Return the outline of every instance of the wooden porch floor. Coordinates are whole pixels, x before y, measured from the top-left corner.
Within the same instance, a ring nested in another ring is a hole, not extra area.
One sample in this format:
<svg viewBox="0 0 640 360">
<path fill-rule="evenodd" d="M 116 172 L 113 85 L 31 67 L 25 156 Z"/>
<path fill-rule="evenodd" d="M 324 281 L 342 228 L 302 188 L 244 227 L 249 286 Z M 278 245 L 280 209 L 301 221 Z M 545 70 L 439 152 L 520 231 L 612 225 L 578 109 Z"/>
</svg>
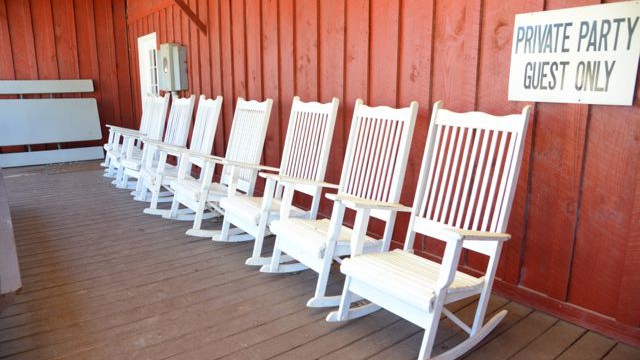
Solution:
<svg viewBox="0 0 640 360">
<path fill-rule="evenodd" d="M 421 330 L 385 310 L 345 324 L 328 324 L 324 320 L 327 310 L 305 308 L 305 303 L 315 284 L 315 275 L 308 271 L 293 275 L 266 275 L 242 264 L 250 252 L 251 243 L 217 244 L 184 235 L 189 223 L 171 221 L 143 214 L 145 204 L 133 201 L 127 191 L 114 189 L 101 175 L 96 161 L 85 163 L 4 170 L 6 179 L 24 286 L 15 303 L 0 315 L 0 358 L 21 359 L 314 359 L 415 359 L 422 334 Z M 486 340 L 465 358 L 474 359 L 640 359 L 639 350 L 495 295 L 490 303 L 490 312 L 508 309 L 509 315 Z M 461 341 L 461 333 L 448 322 L 437 335 L 437 353 Z M 451 309 L 464 319 L 471 319 L 474 303 L 454 303 Z M 336 270 L 330 290 L 338 294 L 341 280 Z"/>
</svg>

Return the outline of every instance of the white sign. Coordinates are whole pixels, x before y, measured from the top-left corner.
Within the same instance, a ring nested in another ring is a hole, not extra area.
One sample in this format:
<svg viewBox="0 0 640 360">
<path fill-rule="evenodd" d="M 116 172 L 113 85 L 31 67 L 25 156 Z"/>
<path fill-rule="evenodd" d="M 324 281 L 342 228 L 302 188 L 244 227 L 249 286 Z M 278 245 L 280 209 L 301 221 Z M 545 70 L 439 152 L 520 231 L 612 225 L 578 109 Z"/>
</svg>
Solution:
<svg viewBox="0 0 640 360">
<path fill-rule="evenodd" d="M 613 105 L 632 105 L 640 50 L 640 1 L 625 2 L 515 15 L 509 83 L 509 100 L 547 102 L 600 104 Z"/>
</svg>

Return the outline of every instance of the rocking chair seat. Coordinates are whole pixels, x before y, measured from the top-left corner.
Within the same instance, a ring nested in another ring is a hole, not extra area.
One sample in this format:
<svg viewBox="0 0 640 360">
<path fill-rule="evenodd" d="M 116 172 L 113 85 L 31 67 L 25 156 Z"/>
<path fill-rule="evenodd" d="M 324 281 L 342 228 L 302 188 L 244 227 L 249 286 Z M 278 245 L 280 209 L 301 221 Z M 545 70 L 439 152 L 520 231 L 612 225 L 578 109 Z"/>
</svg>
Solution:
<svg viewBox="0 0 640 360">
<path fill-rule="evenodd" d="M 313 220 L 294 218 L 287 218 L 289 219 L 273 221 L 270 227 L 272 233 L 276 234 L 282 239 L 296 239 L 297 246 L 304 247 L 304 252 L 309 253 L 315 253 L 319 259 L 323 257 L 330 226 L 330 219 Z M 333 256 L 339 256 L 348 255 L 353 230 L 343 225 L 338 238 L 336 250 Z M 379 251 L 382 242 L 367 235 L 364 241 L 364 252 Z"/>
<path fill-rule="evenodd" d="M 403 250 L 397 249 L 390 252 L 365 254 L 350 258 L 344 259 L 340 269 L 342 273 L 373 288 L 377 289 L 387 294 L 398 294 L 402 300 L 418 308 L 427 309 L 434 294 L 441 266 L 439 263 L 423 258 Z M 484 277 L 477 278 L 456 270 L 454 281 L 448 290 L 448 294 L 461 293 L 472 294 L 481 292 L 484 281 Z M 455 301 L 455 297 L 451 297 L 450 301 Z"/>
<path fill-rule="evenodd" d="M 170 182 L 170 187 L 174 193 L 178 193 L 185 197 L 198 201 L 200 200 L 201 194 L 201 181 L 193 178 L 183 178 L 185 179 L 175 180 Z M 212 182 L 208 187 L 208 196 L 206 201 L 218 201 L 220 197 L 226 196 L 228 189 L 224 186 L 216 182 Z"/>
<path fill-rule="evenodd" d="M 120 146 L 120 148 L 113 148 L 107 149 L 107 154 L 112 157 L 116 159 L 123 157 L 123 150 Z M 141 159 L 142 157 L 143 150 L 138 148 L 134 148 L 133 150 L 132 157 L 137 159 Z"/>
<path fill-rule="evenodd" d="M 236 214 L 240 214 L 254 222 L 257 226 L 260 220 L 263 197 L 255 197 L 244 195 L 239 195 L 221 199 L 220 204 L 223 209 L 227 212 Z M 273 198 L 271 203 L 269 223 L 274 219 L 279 217 L 279 213 L 281 205 L 281 200 Z M 299 218 L 307 215 L 307 212 L 297 207 L 291 206 L 291 211 L 290 216 Z"/>
<path fill-rule="evenodd" d="M 160 175 L 162 175 L 163 179 L 163 185 L 168 184 L 171 180 L 175 180 L 178 175 L 178 167 L 174 165 L 169 164 L 165 164 L 165 168 Z M 140 176 L 145 179 L 152 181 L 155 181 L 156 175 L 157 177 L 157 173 L 145 168 L 141 168 L 140 171 Z"/>
</svg>

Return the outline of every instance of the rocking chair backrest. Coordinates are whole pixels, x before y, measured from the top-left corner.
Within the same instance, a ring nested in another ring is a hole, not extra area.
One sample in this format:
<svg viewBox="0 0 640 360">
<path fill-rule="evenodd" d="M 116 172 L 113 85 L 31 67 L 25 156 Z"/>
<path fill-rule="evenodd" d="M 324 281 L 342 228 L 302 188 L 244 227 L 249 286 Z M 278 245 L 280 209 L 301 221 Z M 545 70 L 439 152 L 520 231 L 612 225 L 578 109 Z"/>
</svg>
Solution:
<svg viewBox="0 0 640 360">
<path fill-rule="evenodd" d="M 186 144 L 190 126 L 195 100 L 195 95 L 192 95 L 188 98 L 182 98 L 174 97 L 170 112 L 166 130 L 164 137 L 164 143 L 183 146 Z"/>
<path fill-rule="evenodd" d="M 156 96 L 149 97 L 145 107 L 142 121 L 145 121 L 145 115 L 149 116 L 145 124 L 145 128 L 143 131 L 141 123 L 141 132 L 145 134 L 149 138 L 155 140 L 161 140 L 164 131 L 166 118 L 169 102 L 169 96 L 168 92 L 164 97 Z"/>
<path fill-rule="evenodd" d="M 479 112 L 456 113 L 442 108 L 442 102 L 437 102 L 434 107 L 428 135 L 412 218 L 414 230 L 426 227 L 433 223 L 468 230 L 499 232 L 506 232 L 522 156 L 530 106 L 525 107 L 520 115 L 495 116 Z M 492 256 L 495 250 L 495 243 L 466 241 L 462 246 Z"/>
<path fill-rule="evenodd" d="M 339 102 L 338 98 L 333 98 L 331 103 L 303 102 L 296 96 L 293 101 L 280 168 L 280 173 L 284 175 L 304 179 L 320 181 L 324 180 Z M 316 187 L 298 185 L 295 189 L 313 196 L 317 191 Z"/>
<path fill-rule="evenodd" d="M 351 195 L 367 199 L 395 203 L 399 202 L 413 131 L 418 109 L 418 103 L 414 101 L 409 107 L 396 109 L 385 106 L 371 107 L 364 105 L 361 99 L 357 99 L 355 107 L 341 177 L 339 193 Z M 389 211 L 372 211 L 370 215 L 383 220 L 387 220 L 391 214 Z"/>
<path fill-rule="evenodd" d="M 262 102 L 258 102 L 254 100 L 247 101 L 242 98 L 238 98 L 227 149 L 225 159 L 244 163 L 257 164 L 260 162 L 272 105 L 272 100 L 268 99 Z M 243 169 L 238 171 L 238 176 L 236 188 L 250 195 L 253 193 L 257 172 L 252 170 Z M 225 166 L 222 171 L 221 184 L 228 185 L 231 181 L 231 173 L 229 167 Z"/>
<path fill-rule="evenodd" d="M 139 131 L 144 134 L 145 134 L 149 131 L 151 115 L 152 112 L 149 110 L 147 110 L 147 105 L 151 103 L 151 101 L 150 97 L 145 97 L 143 100 L 141 122 L 140 121 Z M 158 96 L 158 98 L 162 99 L 163 98 Z"/>
<path fill-rule="evenodd" d="M 222 103 L 222 98 L 220 95 L 215 99 L 208 99 L 203 95 L 201 95 L 199 101 L 195 122 L 190 145 L 190 150 L 199 153 L 206 154 L 210 154 L 212 149 L 215 133 L 217 126 Z"/>
</svg>

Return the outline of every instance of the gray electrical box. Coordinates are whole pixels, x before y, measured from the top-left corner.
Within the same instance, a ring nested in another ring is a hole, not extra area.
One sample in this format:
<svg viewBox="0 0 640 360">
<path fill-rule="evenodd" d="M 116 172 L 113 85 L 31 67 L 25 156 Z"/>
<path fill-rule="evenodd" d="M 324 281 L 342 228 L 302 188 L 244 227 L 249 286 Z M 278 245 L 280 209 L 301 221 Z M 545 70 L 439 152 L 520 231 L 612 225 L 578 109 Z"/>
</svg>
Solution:
<svg viewBox="0 0 640 360">
<path fill-rule="evenodd" d="M 159 89 L 166 91 L 173 91 L 184 90 L 188 88 L 186 54 L 186 47 L 175 43 L 166 43 L 160 45 L 160 49 L 158 57 Z"/>
</svg>

